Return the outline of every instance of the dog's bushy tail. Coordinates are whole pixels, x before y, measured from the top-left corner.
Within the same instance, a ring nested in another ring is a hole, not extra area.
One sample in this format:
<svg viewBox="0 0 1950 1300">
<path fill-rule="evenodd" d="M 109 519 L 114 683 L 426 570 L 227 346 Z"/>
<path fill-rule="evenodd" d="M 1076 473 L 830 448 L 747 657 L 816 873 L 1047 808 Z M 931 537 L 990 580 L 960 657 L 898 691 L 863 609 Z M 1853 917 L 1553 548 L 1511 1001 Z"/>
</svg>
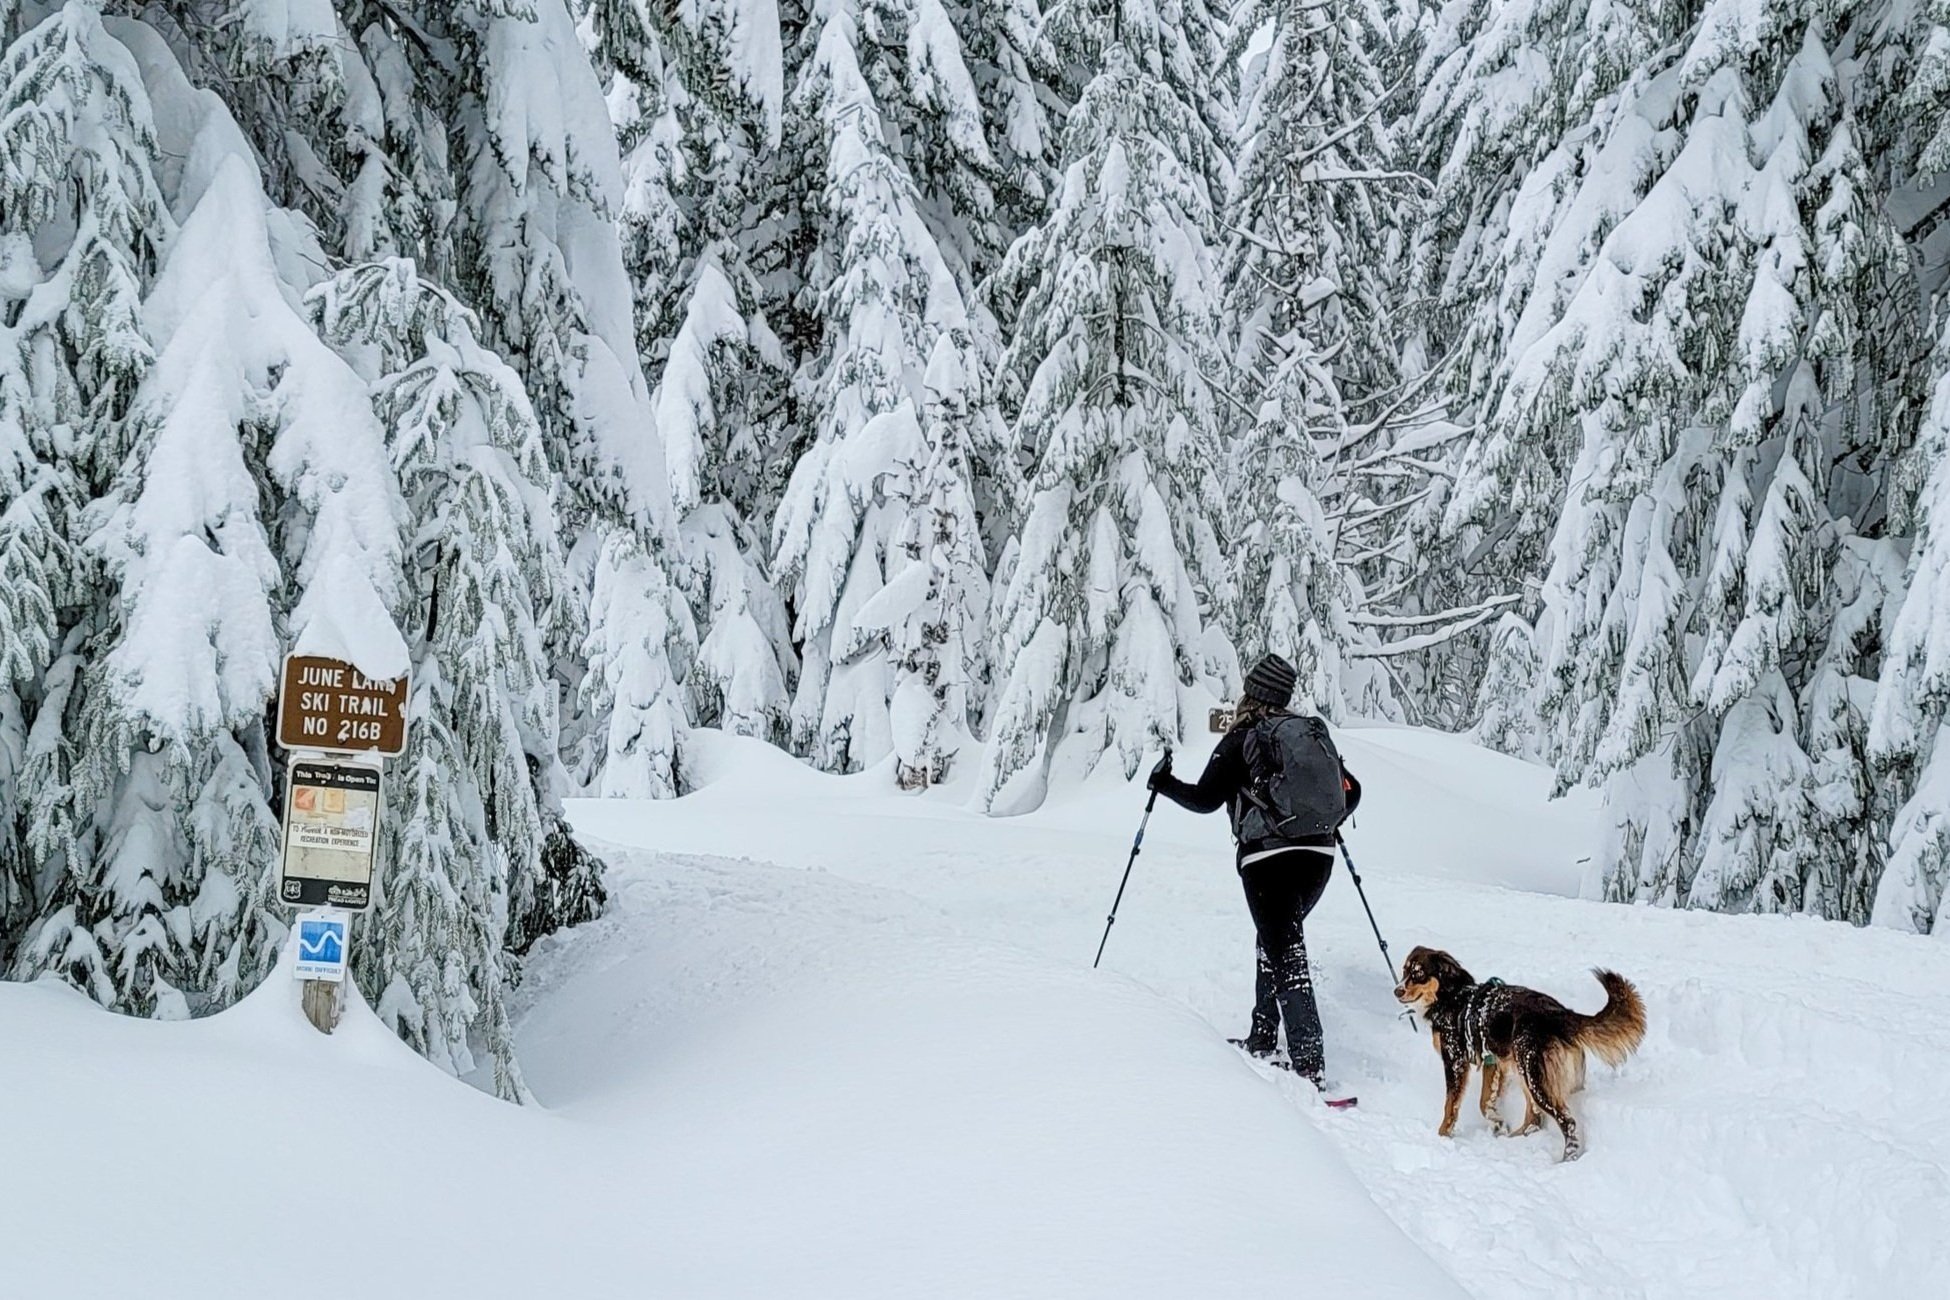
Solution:
<svg viewBox="0 0 1950 1300">
<path fill-rule="evenodd" d="M 1646 1022 L 1644 1005 L 1632 982 L 1615 972 L 1601 969 L 1592 972 L 1607 991 L 1607 1002 L 1595 1015 L 1581 1016 L 1572 1040 L 1616 1069 L 1640 1046 L 1645 1034 Z"/>
</svg>

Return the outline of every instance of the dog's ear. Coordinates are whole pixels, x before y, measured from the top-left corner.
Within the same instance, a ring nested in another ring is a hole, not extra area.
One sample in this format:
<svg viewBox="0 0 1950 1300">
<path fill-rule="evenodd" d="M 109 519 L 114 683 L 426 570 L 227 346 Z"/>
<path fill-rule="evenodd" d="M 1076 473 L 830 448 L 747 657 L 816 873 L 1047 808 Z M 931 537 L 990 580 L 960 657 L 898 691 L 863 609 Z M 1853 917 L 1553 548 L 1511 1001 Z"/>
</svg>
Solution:
<svg viewBox="0 0 1950 1300">
<path fill-rule="evenodd" d="M 1455 959 L 1446 952 L 1438 950 L 1420 950 L 1423 954 L 1423 962 L 1429 977 L 1437 980 L 1444 989 L 1461 988 L 1473 983 L 1471 976 Z"/>
</svg>

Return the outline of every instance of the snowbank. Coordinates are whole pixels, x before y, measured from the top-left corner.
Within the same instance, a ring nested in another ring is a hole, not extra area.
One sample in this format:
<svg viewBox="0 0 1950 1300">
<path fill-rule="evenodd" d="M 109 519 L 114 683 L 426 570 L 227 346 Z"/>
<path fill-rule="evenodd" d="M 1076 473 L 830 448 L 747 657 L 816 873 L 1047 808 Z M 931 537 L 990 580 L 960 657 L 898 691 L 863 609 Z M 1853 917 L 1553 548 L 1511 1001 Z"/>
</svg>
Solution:
<svg viewBox="0 0 1950 1300">
<path fill-rule="evenodd" d="M 6 1225 L 6 1295 L 162 1299 L 253 1296 L 314 1266 L 351 1294 L 402 1296 L 554 1294 L 548 1248 L 621 1227 L 609 1207 L 555 1199 L 565 1168 L 589 1168 L 602 1149 L 544 1114 L 507 1106 L 433 1070 L 357 1004 L 331 1039 L 315 1032 L 297 1011 L 296 984 L 285 968 L 233 1009 L 207 1020 L 159 1023 L 108 1015 L 59 984 L 0 984 L 0 1039 L 7 1053 L 0 1084 L 0 1222 Z"/>
<path fill-rule="evenodd" d="M 426 1066 L 357 1005 L 330 1040 L 303 1022 L 285 971 L 235 1009 L 203 1022 L 162 1024 L 112 1017 L 57 986 L 0 986 L 0 1037 L 11 1053 L 0 1087 L 0 1221 L 8 1228 L 8 1281 L 20 1294 L 165 1299 L 260 1295 L 267 1281 L 315 1263 L 350 1294 L 378 1297 L 951 1296 L 1173 1297 L 1265 1291 L 1305 1278 L 1325 1295 L 1435 1298 L 1461 1294 L 1382 1214 L 1328 1142 L 1196 1016 L 1131 983 L 965 939 L 915 899 L 814 874 L 705 859 L 620 858 L 616 907 L 597 927 L 548 943 L 525 990 L 524 1060 L 546 1109 L 506 1107 Z"/>
<path fill-rule="evenodd" d="M 1305 1281 L 1324 1295 L 1431 1297 L 1460 1294 L 1381 1213 L 1326 1140 L 1199 1018 L 1132 983 L 955 936 L 942 918 L 912 898 L 811 873 L 703 858 L 625 858 L 618 907 L 591 932 L 554 943 L 540 957 L 521 1038 L 533 1088 L 562 1116 L 634 1141 L 683 1195 L 655 1216 L 718 1254 L 717 1295 L 1178 1297 L 1259 1292 Z"/>
</svg>

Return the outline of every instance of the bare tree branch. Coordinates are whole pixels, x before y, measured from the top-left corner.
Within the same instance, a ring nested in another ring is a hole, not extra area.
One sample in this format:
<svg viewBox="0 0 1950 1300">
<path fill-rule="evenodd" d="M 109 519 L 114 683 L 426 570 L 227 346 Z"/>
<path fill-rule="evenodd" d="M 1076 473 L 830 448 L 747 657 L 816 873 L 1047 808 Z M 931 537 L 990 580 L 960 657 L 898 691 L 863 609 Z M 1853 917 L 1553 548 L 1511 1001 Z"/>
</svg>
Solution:
<svg viewBox="0 0 1950 1300">
<path fill-rule="evenodd" d="M 1349 653 L 1351 657 L 1363 659 L 1385 659 L 1423 652 L 1446 643 L 1496 617 L 1501 610 L 1518 601 L 1519 597 L 1510 595 L 1494 598 L 1455 622 L 1436 630 L 1371 647 L 1351 647 Z M 1355 616 L 1357 620 L 1375 616 Z"/>
<path fill-rule="evenodd" d="M 1475 605 L 1450 609 L 1426 614 L 1390 615 L 1368 614 L 1349 614 L 1349 621 L 1360 626 L 1397 628 L 1423 627 L 1473 619 L 1483 614 L 1495 612 L 1520 602 L 1521 595 L 1505 593 L 1488 599 Z"/>
</svg>

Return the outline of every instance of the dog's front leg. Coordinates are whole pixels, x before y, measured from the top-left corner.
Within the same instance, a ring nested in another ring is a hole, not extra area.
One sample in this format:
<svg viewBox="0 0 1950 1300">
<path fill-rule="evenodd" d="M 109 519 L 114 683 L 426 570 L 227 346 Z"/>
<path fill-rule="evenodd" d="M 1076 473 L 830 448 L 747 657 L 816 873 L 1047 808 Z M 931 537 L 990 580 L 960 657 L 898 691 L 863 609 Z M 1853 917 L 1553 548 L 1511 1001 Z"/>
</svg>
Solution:
<svg viewBox="0 0 1950 1300">
<path fill-rule="evenodd" d="M 1446 1080 L 1446 1094 L 1443 1120 L 1438 1130 L 1439 1135 L 1445 1137 L 1451 1136 L 1470 1073 L 1469 1062 L 1459 1059 L 1453 1059 L 1446 1051 L 1443 1058 Z"/>
</svg>

